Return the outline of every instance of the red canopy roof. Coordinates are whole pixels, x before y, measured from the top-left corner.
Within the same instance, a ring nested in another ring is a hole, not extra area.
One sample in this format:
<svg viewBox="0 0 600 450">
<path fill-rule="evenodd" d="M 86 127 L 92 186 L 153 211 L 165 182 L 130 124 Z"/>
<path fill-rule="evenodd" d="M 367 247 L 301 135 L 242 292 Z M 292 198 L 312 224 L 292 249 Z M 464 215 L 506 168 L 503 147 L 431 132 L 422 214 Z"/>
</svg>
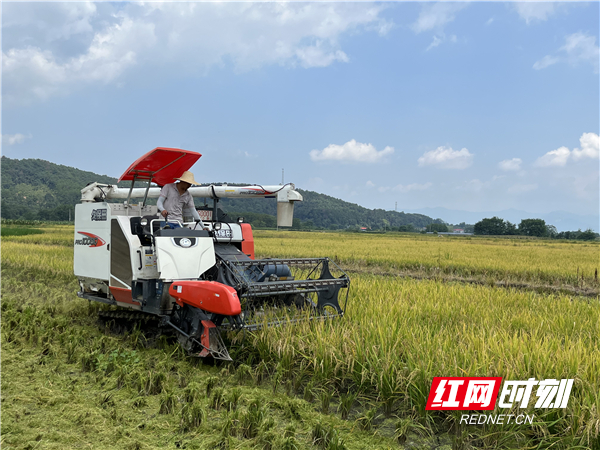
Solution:
<svg viewBox="0 0 600 450">
<path fill-rule="evenodd" d="M 150 180 L 160 186 L 164 186 L 165 184 L 172 183 L 194 164 L 202 155 L 199 153 L 182 149 L 157 147 L 135 161 L 121 176 L 118 181 L 135 180 Z"/>
</svg>

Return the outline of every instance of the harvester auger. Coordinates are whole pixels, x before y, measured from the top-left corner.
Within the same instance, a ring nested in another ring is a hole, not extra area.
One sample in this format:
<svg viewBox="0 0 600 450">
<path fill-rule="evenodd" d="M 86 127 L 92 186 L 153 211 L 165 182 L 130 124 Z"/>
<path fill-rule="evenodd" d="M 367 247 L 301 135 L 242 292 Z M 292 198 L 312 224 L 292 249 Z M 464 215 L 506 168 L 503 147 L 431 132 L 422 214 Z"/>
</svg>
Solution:
<svg viewBox="0 0 600 450">
<path fill-rule="evenodd" d="M 206 205 L 199 210 L 203 227 L 194 222 L 182 222 L 180 228 L 166 228 L 155 205 L 147 205 L 147 199 L 159 197 L 161 186 L 171 183 L 200 158 L 199 153 L 173 148 L 156 148 L 134 162 L 118 180 L 132 182 L 130 189 L 92 182 L 82 190 L 82 202 L 75 208 L 74 271 L 80 283 L 79 297 L 118 306 L 120 312 L 114 313 L 120 317 L 129 311 L 132 315 L 157 318 L 160 326 L 174 330 L 180 343 L 189 354 L 201 357 L 210 356 L 216 359 L 231 360 L 219 331 L 251 330 L 302 320 L 321 320 L 343 316 L 348 298 L 349 279 L 344 271 L 328 258 L 255 259 L 252 227 L 241 218 L 230 221 L 218 206 L 219 198 L 277 198 L 277 226 L 292 226 L 294 202 L 303 200 L 292 184 L 280 186 L 242 186 L 214 185 L 188 188 L 192 196 L 213 200 L 212 208 Z M 136 181 L 148 182 L 145 188 L 133 187 Z M 127 199 L 122 203 L 108 202 L 112 199 Z M 144 199 L 136 204 L 132 203 L 133 198 Z"/>
</svg>

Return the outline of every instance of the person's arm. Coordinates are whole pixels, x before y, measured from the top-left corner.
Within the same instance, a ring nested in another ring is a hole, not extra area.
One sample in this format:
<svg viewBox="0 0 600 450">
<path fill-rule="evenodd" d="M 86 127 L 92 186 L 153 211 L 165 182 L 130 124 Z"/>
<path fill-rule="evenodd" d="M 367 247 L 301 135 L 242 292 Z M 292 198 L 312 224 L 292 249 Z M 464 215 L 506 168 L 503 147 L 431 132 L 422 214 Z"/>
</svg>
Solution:
<svg viewBox="0 0 600 450">
<path fill-rule="evenodd" d="M 165 218 L 168 216 L 168 211 L 165 210 L 164 205 L 164 199 L 165 201 L 167 195 L 166 192 L 166 186 L 162 188 L 162 189 L 157 202 L 157 207 L 161 215 Z"/>
<path fill-rule="evenodd" d="M 195 208 L 192 208 L 192 214 L 195 221 L 200 221 L 201 223 L 201 219 L 199 215 L 199 214 Z"/>
<path fill-rule="evenodd" d="M 163 197 L 159 197 L 157 203 L 157 207 L 160 213 L 166 212 L 164 206 L 164 202 L 165 198 Z"/>
<path fill-rule="evenodd" d="M 203 229 L 204 227 L 204 226 L 199 215 L 199 214 L 196 209 L 193 200 L 193 198 L 190 198 L 190 200 L 187 205 L 186 209 L 187 209 L 191 210 L 192 214 L 193 217 L 195 221 L 200 223 Z"/>
</svg>

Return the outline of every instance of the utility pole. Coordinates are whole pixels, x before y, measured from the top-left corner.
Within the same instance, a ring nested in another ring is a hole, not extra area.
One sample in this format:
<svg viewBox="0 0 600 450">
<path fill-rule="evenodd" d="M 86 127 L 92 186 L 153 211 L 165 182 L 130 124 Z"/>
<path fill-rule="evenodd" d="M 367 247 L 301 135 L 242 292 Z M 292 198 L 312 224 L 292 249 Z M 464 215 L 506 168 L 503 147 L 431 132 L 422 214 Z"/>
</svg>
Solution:
<svg viewBox="0 0 600 450">
<path fill-rule="evenodd" d="M 395 203 L 395 211 L 397 211 L 397 200 Z"/>
</svg>

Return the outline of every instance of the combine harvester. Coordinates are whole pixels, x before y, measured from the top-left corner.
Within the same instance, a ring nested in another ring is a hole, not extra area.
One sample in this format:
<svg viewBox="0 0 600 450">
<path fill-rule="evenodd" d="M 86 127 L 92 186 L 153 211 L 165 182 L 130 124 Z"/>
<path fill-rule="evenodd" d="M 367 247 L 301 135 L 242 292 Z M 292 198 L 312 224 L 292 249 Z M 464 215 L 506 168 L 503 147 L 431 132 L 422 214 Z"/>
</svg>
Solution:
<svg viewBox="0 0 600 450">
<path fill-rule="evenodd" d="M 277 198 L 277 226 L 292 226 L 294 202 L 303 200 L 292 184 L 280 186 L 238 186 L 216 185 L 188 188 L 192 196 L 213 200 L 212 207 L 206 205 L 199 210 L 203 226 L 192 221 L 181 223 L 181 228 L 167 228 L 155 205 L 147 205 L 148 198 L 158 198 L 162 186 L 175 181 L 201 157 L 199 153 L 173 148 L 156 148 L 134 162 L 118 181 L 131 181 L 131 188 L 120 188 L 114 185 L 92 183 L 83 188 L 81 203 L 75 207 L 74 270 L 80 285 L 79 297 L 118 306 L 120 311 L 105 311 L 104 317 L 120 317 L 141 319 L 158 318 L 160 328 L 171 328 L 190 355 L 226 360 L 231 360 L 220 334 L 220 330 L 255 330 L 264 326 L 274 326 L 291 321 L 325 319 L 343 316 L 348 296 L 349 278 L 335 263 L 327 258 L 273 259 L 255 260 L 252 227 L 241 218 L 231 222 L 218 206 L 220 198 Z M 133 187 L 136 181 L 148 182 L 145 188 Z M 339 299 L 341 289 L 345 289 L 345 297 L 341 308 Z M 125 199 L 123 203 L 108 202 L 112 199 Z M 132 202 L 133 198 L 142 199 L 137 205 Z"/>
</svg>

